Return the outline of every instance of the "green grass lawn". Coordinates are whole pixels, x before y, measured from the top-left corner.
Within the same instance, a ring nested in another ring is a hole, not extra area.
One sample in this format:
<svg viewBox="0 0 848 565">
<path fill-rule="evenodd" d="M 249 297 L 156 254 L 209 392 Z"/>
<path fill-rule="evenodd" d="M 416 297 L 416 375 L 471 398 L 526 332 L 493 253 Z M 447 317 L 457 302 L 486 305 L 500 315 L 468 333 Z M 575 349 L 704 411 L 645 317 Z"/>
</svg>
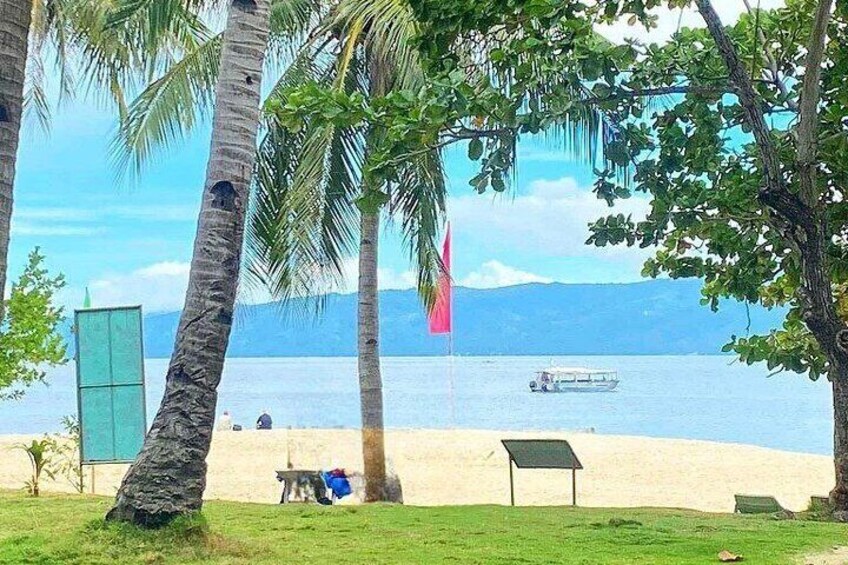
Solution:
<svg viewBox="0 0 848 565">
<path fill-rule="evenodd" d="M 660 509 L 519 508 L 479 506 L 422 508 L 384 505 L 327 507 L 297 505 L 277 506 L 210 501 L 204 508 L 204 519 L 184 521 L 159 531 L 142 531 L 126 526 L 105 525 L 101 519 L 112 500 L 103 497 L 47 495 L 35 500 L 18 493 L 0 492 L 0 563 L 107 563 L 111 565 L 130 563 L 342 563 L 393 564 L 464 563 L 671 564 L 678 565 L 717 562 L 717 553 L 724 548 L 744 555 L 747 564 L 796 564 L 804 554 L 828 549 L 835 544 L 847 543 L 848 526 L 803 520 L 792 521 Z"/>
</svg>

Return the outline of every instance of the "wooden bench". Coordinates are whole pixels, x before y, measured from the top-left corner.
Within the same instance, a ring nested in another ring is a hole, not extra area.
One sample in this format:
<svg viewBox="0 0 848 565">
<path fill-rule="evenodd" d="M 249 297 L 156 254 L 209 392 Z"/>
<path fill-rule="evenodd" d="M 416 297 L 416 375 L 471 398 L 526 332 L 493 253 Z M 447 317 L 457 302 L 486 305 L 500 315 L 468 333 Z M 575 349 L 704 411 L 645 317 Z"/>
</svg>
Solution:
<svg viewBox="0 0 848 565">
<path fill-rule="evenodd" d="M 750 514 L 774 513 L 783 512 L 787 512 L 773 496 L 743 495 L 736 494 L 735 497 L 735 513 Z"/>
<path fill-rule="evenodd" d="M 285 504 L 291 502 L 293 497 L 294 501 L 299 501 L 303 502 L 312 501 L 316 501 L 320 497 L 325 497 L 326 493 L 326 485 L 320 471 L 314 470 L 298 469 L 276 470 L 277 480 L 283 484 L 283 488 L 280 501 L 280 504 Z"/>
<path fill-rule="evenodd" d="M 813 510 L 829 508 L 830 504 L 829 497 L 827 496 L 811 496 L 810 509 Z"/>
</svg>

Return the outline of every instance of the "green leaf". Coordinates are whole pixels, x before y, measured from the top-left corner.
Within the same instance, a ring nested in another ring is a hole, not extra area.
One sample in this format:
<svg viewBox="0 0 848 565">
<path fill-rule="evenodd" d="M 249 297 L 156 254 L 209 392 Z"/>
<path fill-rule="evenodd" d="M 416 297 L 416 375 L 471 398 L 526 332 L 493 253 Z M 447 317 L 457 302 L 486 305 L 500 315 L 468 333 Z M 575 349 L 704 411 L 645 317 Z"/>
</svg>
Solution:
<svg viewBox="0 0 848 565">
<path fill-rule="evenodd" d="M 382 191 L 378 190 L 368 190 L 363 195 L 356 199 L 356 206 L 364 213 L 377 213 L 384 205 L 388 203 L 390 199 L 389 195 Z"/>
<path fill-rule="evenodd" d="M 491 178 L 491 184 L 493 189 L 497 192 L 504 192 L 506 189 L 506 185 L 504 180 L 502 176 L 493 174 Z"/>
<path fill-rule="evenodd" d="M 468 149 L 468 158 L 474 161 L 479 160 L 482 156 L 484 149 L 483 141 L 479 138 L 474 138 L 469 142 Z"/>
</svg>

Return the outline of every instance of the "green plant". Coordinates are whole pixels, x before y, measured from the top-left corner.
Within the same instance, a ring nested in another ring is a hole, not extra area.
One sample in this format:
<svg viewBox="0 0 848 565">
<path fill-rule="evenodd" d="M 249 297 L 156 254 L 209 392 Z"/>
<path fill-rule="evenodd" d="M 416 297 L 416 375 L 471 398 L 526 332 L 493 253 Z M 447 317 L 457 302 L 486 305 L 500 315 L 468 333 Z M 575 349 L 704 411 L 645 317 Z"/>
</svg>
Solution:
<svg viewBox="0 0 848 565">
<path fill-rule="evenodd" d="M 40 481 L 42 473 L 52 479 L 56 476 L 50 467 L 50 454 L 55 446 L 54 440 L 50 438 L 44 438 L 40 440 L 34 440 L 29 444 L 18 444 L 14 447 L 25 452 L 30 460 L 32 471 L 31 477 L 26 483 L 26 488 L 31 496 L 38 497 L 40 492 Z"/>
<path fill-rule="evenodd" d="M 50 277 L 43 265 L 44 257 L 37 248 L 30 253 L 27 266 L 12 287 L 10 297 L 4 301 L 0 314 L 0 400 L 21 398 L 25 389 L 35 383 L 45 381 L 46 369 L 66 363 L 66 344 L 58 329 L 64 320 L 63 309 L 54 304 L 55 294 L 66 285 L 63 276 Z"/>
<path fill-rule="evenodd" d="M 53 436 L 56 459 L 51 468 L 54 473 L 61 474 L 78 493 L 83 493 L 85 485 L 84 473 L 79 461 L 80 445 L 81 441 L 79 419 L 74 415 L 67 415 L 60 418 L 64 432 Z"/>
</svg>

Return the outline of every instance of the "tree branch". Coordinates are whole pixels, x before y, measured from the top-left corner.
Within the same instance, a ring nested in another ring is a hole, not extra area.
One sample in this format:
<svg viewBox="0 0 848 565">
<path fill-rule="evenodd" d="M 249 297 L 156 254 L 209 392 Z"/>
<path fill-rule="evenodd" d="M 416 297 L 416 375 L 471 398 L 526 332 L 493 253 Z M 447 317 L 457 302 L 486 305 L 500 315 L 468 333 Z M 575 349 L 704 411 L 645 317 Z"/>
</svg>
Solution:
<svg viewBox="0 0 848 565">
<path fill-rule="evenodd" d="M 796 165 L 798 169 L 801 196 L 807 205 L 816 206 L 816 165 L 818 118 L 818 108 L 820 97 L 821 68 L 827 36 L 827 29 L 831 16 L 832 0 L 819 0 L 809 42 L 807 48 L 807 55 L 800 99 L 799 123 L 797 133 L 797 146 Z"/>
<path fill-rule="evenodd" d="M 732 81 L 736 85 L 747 123 L 751 127 L 763 164 L 766 182 L 759 194 L 759 201 L 777 214 L 777 225 L 798 252 L 801 266 L 803 285 L 799 290 L 800 300 L 805 305 L 803 317 L 805 323 L 826 353 L 834 369 L 833 377 L 843 373 L 848 366 L 848 347 L 842 346 L 848 339 L 848 330 L 836 311 L 827 262 L 827 238 L 823 219 L 817 209 L 809 206 L 796 194 L 790 190 L 782 174 L 779 157 L 768 128 L 750 76 L 740 61 L 735 48 L 728 35 L 710 0 L 694 0 L 711 34 L 728 69 Z M 824 42 L 814 31 L 811 46 L 815 47 L 814 42 Z M 817 102 L 817 95 L 811 108 L 814 119 Z M 829 5 L 830 0 L 820 0 L 819 10 L 825 4 Z M 817 90 L 819 70 L 817 68 L 815 80 Z"/>
<path fill-rule="evenodd" d="M 786 101 L 785 103 L 790 110 L 797 111 L 798 109 L 796 102 L 792 100 L 785 84 L 780 78 L 778 64 L 773 54 L 769 48 L 765 35 L 761 28 L 758 31 L 758 37 L 767 61 L 769 65 L 769 70 L 772 80 L 769 82 L 776 86 Z M 742 0 L 749 14 L 753 12 L 749 0 Z"/>
<path fill-rule="evenodd" d="M 711 34 L 728 69 L 731 80 L 736 86 L 742 107 L 759 149 L 765 170 L 766 182 L 765 190 L 770 192 L 790 193 L 782 175 L 779 158 L 764 117 L 764 113 L 759 102 L 750 76 L 742 64 L 734 47 L 718 15 L 709 0 L 696 0 L 697 6 Z"/>
<path fill-rule="evenodd" d="M 673 85 L 671 86 L 615 91 L 608 96 L 604 97 L 589 97 L 580 99 L 578 102 L 585 104 L 593 104 L 604 102 L 643 97 L 683 94 L 717 95 L 732 94 L 736 90 L 730 85 Z"/>
</svg>

